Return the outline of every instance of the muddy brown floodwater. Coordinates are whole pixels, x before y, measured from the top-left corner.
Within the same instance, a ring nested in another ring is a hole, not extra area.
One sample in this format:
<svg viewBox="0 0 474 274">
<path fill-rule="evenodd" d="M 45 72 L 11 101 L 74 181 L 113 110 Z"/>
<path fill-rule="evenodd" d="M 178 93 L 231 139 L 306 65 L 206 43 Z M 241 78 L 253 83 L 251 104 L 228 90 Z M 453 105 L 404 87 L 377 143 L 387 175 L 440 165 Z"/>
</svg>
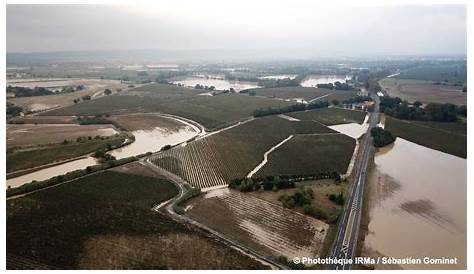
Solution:
<svg viewBox="0 0 474 274">
<path fill-rule="evenodd" d="M 152 130 L 142 130 L 132 131 L 132 133 L 135 137 L 135 141 L 131 144 L 121 148 L 112 151 L 109 153 L 119 159 L 142 154 L 148 152 L 154 152 L 159 151 L 164 145 L 174 145 L 188 140 L 195 136 L 199 133 L 196 129 L 190 126 L 185 126 L 176 131 L 157 127 Z M 7 187 L 17 187 L 34 180 L 39 181 L 45 180 L 58 175 L 61 175 L 74 170 L 83 169 L 89 166 L 97 164 L 97 162 L 92 156 L 87 156 L 87 157 L 36 171 L 17 177 L 6 180 Z"/>
<path fill-rule="evenodd" d="M 186 126 L 177 131 L 173 131 L 157 127 L 152 130 L 142 130 L 132 131 L 132 133 L 135 137 L 135 141 L 129 145 L 118 149 L 113 150 L 110 154 L 119 159 L 137 155 L 142 154 L 148 152 L 155 152 L 159 150 L 166 145 L 175 145 L 183 142 L 197 135 L 197 132 L 190 127 Z"/>
<path fill-rule="evenodd" d="M 397 137 L 394 144 L 379 150 L 375 156 L 375 166 L 370 176 L 369 229 L 368 234 L 365 239 L 363 255 L 380 256 L 399 258 L 422 258 L 426 257 L 437 258 L 458 258 L 458 265 L 402 265 L 396 266 L 406 269 L 466 269 L 466 206 L 467 170 L 465 159 L 427 148 Z M 382 269 L 391 267 L 380 265 L 375 267 Z"/>
</svg>

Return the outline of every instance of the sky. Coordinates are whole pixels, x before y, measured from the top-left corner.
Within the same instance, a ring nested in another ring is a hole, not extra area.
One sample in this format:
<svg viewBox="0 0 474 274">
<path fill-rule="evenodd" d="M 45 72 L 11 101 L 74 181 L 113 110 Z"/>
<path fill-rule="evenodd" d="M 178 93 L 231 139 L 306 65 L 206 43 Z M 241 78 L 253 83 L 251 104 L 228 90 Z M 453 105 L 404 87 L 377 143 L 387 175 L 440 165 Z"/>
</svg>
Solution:
<svg viewBox="0 0 474 274">
<path fill-rule="evenodd" d="M 401 55 L 418 54 L 466 54 L 466 7 L 462 5 L 348 6 L 325 6 L 309 1 L 281 1 L 277 2 L 261 1 L 191 1 L 183 0 L 171 1 L 164 0 L 153 6 L 131 5 L 6 5 L 6 52 L 76 51 L 148 49 L 175 50 L 208 50 L 217 49 L 240 50 L 263 50 L 274 51 L 281 55 L 294 54 L 312 56 L 339 55 L 354 56 L 376 54 Z"/>
</svg>

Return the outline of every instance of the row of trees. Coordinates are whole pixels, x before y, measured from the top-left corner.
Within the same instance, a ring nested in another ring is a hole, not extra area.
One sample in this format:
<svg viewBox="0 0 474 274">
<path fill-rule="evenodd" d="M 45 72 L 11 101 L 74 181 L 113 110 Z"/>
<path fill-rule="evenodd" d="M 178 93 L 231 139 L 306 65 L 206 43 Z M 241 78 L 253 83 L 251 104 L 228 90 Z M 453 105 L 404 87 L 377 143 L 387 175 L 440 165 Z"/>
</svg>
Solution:
<svg viewBox="0 0 474 274">
<path fill-rule="evenodd" d="M 266 88 L 285 87 L 296 87 L 300 85 L 299 82 L 299 80 L 286 78 L 287 79 L 260 79 L 258 82 L 258 86 Z"/>
<path fill-rule="evenodd" d="M 6 113 L 7 119 L 10 118 L 18 116 L 24 111 L 22 107 L 15 105 L 12 103 L 7 102 L 6 105 Z"/>
<path fill-rule="evenodd" d="M 295 188 L 295 183 L 287 178 L 282 178 L 278 176 L 266 176 L 268 177 L 254 179 L 250 178 L 236 179 L 231 180 L 229 187 L 238 190 L 242 192 L 249 192 L 261 190 L 261 189 L 266 190 L 276 190 L 290 188 Z"/>
<path fill-rule="evenodd" d="M 9 85 L 8 87 L 7 85 L 6 92 L 8 93 L 12 93 L 17 97 L 24 97 L 41 96 L 54 94 L 54 92 L 46 88 L 42 87 L 29 88 L 25 87 L 14 87 Z"/>
<path fill-rule="evenodd" d="M 324 88 L 332 90 L 354 90 L 354 87 L 350 85 L 347 83 L 342 83 L 338 81 L 337 80 L 334 84 L 332 83 L 317 84 L 317 87 L 320 88 Z"/>
<path fill-rule="evenodd" d="M 329 102 L 327 101 L 316 101 L 308 104 L 304 104 L 300 103 L 288 106 L 282 107 L 270 107 L 266 109 L 258 109 L 254 111 L 254 117 L 261 117 L 271 115 L 286 113 L 300 111 L 309 110 L 314 109 L 325 108 L 329 106 Z"/>
<path fill-rule="evenodd" d="M 459 116 L 467 116 L 467 106 L 458 106 L 447 103 L 443 104 L 437 103 L 429 103 L 422 109 L 422 103 L 417 101 L 410 105 L 407 101 L 403 101 L 399 98 L 385 96 L 381 98 L 380 105 L 380 110 L 386 114 L 400 119 L 411 120 L 437 121 L 442 122 L 452 122 L 457 120 Z"/>
</svg>

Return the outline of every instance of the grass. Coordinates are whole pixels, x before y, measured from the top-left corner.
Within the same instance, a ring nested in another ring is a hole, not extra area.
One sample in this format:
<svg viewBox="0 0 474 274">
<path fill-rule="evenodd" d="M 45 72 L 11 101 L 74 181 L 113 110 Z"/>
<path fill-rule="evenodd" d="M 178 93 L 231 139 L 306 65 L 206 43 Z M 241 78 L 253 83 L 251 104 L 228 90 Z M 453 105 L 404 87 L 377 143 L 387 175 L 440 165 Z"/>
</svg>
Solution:
<svg viewBox="0 0 474 274">
<path fill-rule="evenodd" d="M 263 268 L 260 264 L 234 250 L 203 236 L 168 218 L 152 211 L 151 207 L 176 195 L 178 191 L 174 185 L 166 181 L 154 178 L 116 172 L 106 171 L 83 179 L 16 199 L 7 201 L 7 257 L 23 258 L 29 262 L 33 261 L 40 265 L 46 265 L 52 268 L 71 269 L 158 269 L 166 268 L 185 269 L 202 267 L 211 269 L 224 268 Z M 18 267 L 18 259 L 14 262 L 7 262 L 7 270 Z"/>
<path fill-rule="evenodd" d="M 366 114 L 365 112 L 345 109 L 339 108 L 322 108 L 308 111 L 292 113 L 288 115 L 301 120 L 314 120 L 329 126 L 332 125 L 348 123 L 357 123 L 362 124 L 365 118 Z"/>
<path fill-rule="evenodd" d="M 257 119 L 211 136 L 191 142 L 184 147 L 173 148 L 159 155 L 154 159 L 154 163 L 180 176 L 194 186 L 202 188 L 228 183 L 233 179 L 244 177 L 263 160 L 263 156 L 265 152 L 292 134 L 305 134 L 336 133 L 331 129 L 313 121 L 306 121 L 294 122 L 275 116 L 270 116 Z"/>
<path fill-rule="evenodd" d="M 99 149 L 107 149 L 107 143 L 109 143 L 113 146 L 118 146 L 123 143 L 123 138 L 113 138 L 115 139 L 103 140 L 99 140 L 87 141 L 83 143 L 61 144 L 45 148 L 31 149 L 20 151 L 15 151 L 6 155 L 6 173 L 52 163 L 57 161 L 61 161 L 91 153 Z"/>
<path fill-rule="evenodd" d="M 466 158 L 467 156 L 467 137 L 465 134 L 465 130 L 466 124 L 462 124 L 458 122 L 450 123 L 425 122 L 411 121 L 405 121 L 386 116 L 385 128 L 394 135 L 420 145 L 454 155 L 459 157 Z"/>
<path fill-rule="evenodd" d="M 338 172 L 340 175 L 346 172 L 355 147 L 355 140 L 347 136 L 340 134 L 335 135 L 298 135 L 274 151 L 269 155 L 269 159 L 267 163 L 255 176 L 260 177 L 270 175 L 305 175 L 322 173 L 327 172 Z"/>
<path fill-rule="evenodd" d="M 192 89 L 182 88 L 169 85 L 161 85 L 157 84 L 138 88 L 123 94 L 109 96 L 67 107 L 47 112 L 45 115 L 93 115 L 138 112 L 159 112 L 177 115 L 197 121 L 209 129 L 216 129 L 251 116 L 256 109 L 289 105 L 291 103 L 278 100 L 237 94 L 233 94 L 214 96 L 203 96 L 199 95 Z"/>
</svg>

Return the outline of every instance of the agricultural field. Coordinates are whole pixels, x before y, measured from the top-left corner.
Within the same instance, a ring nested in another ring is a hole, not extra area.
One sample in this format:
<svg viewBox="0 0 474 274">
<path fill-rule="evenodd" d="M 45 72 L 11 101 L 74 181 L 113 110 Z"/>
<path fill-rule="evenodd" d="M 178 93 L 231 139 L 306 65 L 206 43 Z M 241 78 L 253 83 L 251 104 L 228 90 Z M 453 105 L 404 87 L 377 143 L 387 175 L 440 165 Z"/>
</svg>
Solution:
<svg viewBox="0 0 474 274">
<path fill-rule="evenodd" d="M 178 87 L 170 85 L 154 84 L 137 88 L 124 94 L 119 94 L 100 98 L 68 107 L 47 112 L 45 115 L 88 115 L 129 113 L 138 112 L 157 112 L 178 115 L 198 122 L 209 129 L 216 129 L 246 118 L 251 117 L 256 109 L 289 105 L 291 103 L 273 99 L 236 94 L 232 94 L 213 96 L 206 96 L 198 95 L 197 91 L 193 89 Z"/>
<path fill-rule="evenodd" d="M 74 80 L 50 81 L 35 81 L 16 83 L 11 84 L 14 86 L 30 87 L 31 88 L 37 87 L 58 88 L 81 85 L 85 86 L 83 90 L 73 92 L 42 96 L 8 98 L 7 101 L 28 110 L 35 111 L 45 110 L 55 108 L 74 105 L 74 99 L 84 96 L 91 96 L 92 98 L 103 97 L 103 91 L 108 88 L 115 92 L 118 89 L 124 91 L 128 89 L 127 85 L 122 83 L 118 80 L 88 79 L 72 79 Z"/>
<path fill-rule="evenodd" d="M 454 122 L 450 123 L 409 121 L 401 120 L 386 116 L 385 125 L 385 129 L 391 132 L 395 136 L 399 137 L 418 144 L 424 146 L 447 153 L 460 157 L 466 158 L 467 154 L 467 146 L 466 123 Z"/>
<path fill-rule="evenodd" d="M 8 124 L 6 132 L 7 139 L 6 143 L 8 148 L 14 147 L 33 146 L 60 143 L 66 140 L 74 141 L 79 137 L 111 136 L 116 134 L 119 132 L 111 125 L 89 125 L 67 124 Z"/>
<path fill-rule="evenodd" d="M 6 207 L 7 239 L 7 269 L 29 268 L 78 269 L 264 269 L 263 265 L 235 250 L 228 247 L 165 216 L 151 210 L 152 207 L 175 196 L 178 192 L 175 186 L 167 181 L 151 177 L 147 177 L 111 171 L 105 171 L 59 186 L 7 201 Z"/>
<path fill-rule="evenodd" d="M 43 116 L 33 115 L 29 115 L 27 116 L 19 117 L 15 117 L 10 120 L 9 122 L 13 124 L 73 124 L 77 123 L 77 117 L 73 116 Z"/>
<path fill-rule="evenodd" d="M 82 142 L 74 142 L 66 144 L 60 144 L 35 148 L 23 149 L 16 149 L 6 154 L 6 172 L 8 173 L 20 170 L 31 168 L 56 162 L 62 161 L 81 156 L 94 152 L 100 149 L 106 149 L 109 144 L 115 147 L 121 145 L 124 141 L 123 137 L 111 137 L 110 139 L 100 140 L 102 139 L 94 140 L 95 139 Z"/>
<path fill-rule="evenodd" d="M 314 257 L 318 256 L 323 244 L 329 226 L 325 223 L 313 218 L 282 207 L 278 205 L 235 190 L 225 188 L 212 191 L 191 200 L 187 206 L 186 215 L 252 250 L 256 251 L 265 256 L 276 258 L 284 256 L 290 259 L 303 256 Z"/>
<path fill-rule="evenodd" d="M 263 160 L 263 156 L 265 152 L 292 134 L 311 134 L 336 133 L 331 129 L 313 121 L 291 121 L 275 116 L 260 118 L 204 138 L 191 142 L 184 146 L 179 146 L 159 154 L 152 159 L 153 163 L 181 177 L 195 187 L 204 188 L 228 184 L 232 179 L 244 177 Z"/>
<path fill-rule="evenodd" d="M 395 97 L 399 97 L 410 102 L 419 101 L 423 103 L 450 103 L 458 105 L 467 105 L 467 93 L 462 92 L 462 86 L 456 86 L 448 84 L 446 85 L 436 85 L 431 82 L 420 80 L 389 78 L 385 78 L 380 81 L 380 83 L 384 89 L 385 88 L 390 96 Z"/>
<path fill-rule="evenodd" d="M 351 123 L 355 123 L 362 124 L 365 118 L 366 114 L 365 112 L 361 111 L 344 109 L 340 108 L 333 107 L 331 108 L 324 108 L 306 111 L 300 112 L 294 112 L 287 115 L 300 120 L 313 120 L 319 122 L 328 126 L 340 124 Z"/>
<path fill-rule="evenodd" d="M 298 188 L 311 188 L 313 192 L 312 204 L 322 208 L 328 211 L 338 209 L 342 209 L 342 206 L 335 203 L 329 200 L 328 197 L 331 194 L 345 193 L 347 187 L 347 183 L 337 183 L 332 179 L 322 179 L 320 180 L 312 180 L 297 182 L 296 184 L 296 188 L 284 189 L 280 189 L 277 191 L 266 191 L 262 190 L 253 192 L 249 192 L 249 194 L 256 197 L 267 201 L 271 203 L 277 204 L 281 204 L 281 201 L 278 200 L 281 195 L 291 195 L 298 191 Z M 298 212 L 303 213 L 303 208 L 293 208 Z"/>
<path fill-rule="evenodd" d="M 331 94 L 335 91 L 333 91 L 328 89 L 324 89 L 308 87 L 279 87 L 275 88 L 261 88 L 251 89 L 247 92 L 255 92 L 256 95 L 261 96 L 274 98 L 289 99 L 303 99 L 307 101 Z"/>
<path fill-rule="evenodd" d="M 427 65 L 409 69 L 401 72 L 399 75 L 395 76 L 395 78 L 404 79 L 412 79 L 429 81 L 436 82 L 445 82 L 453 84 L 458 83 L 467 83 L 467 67 L 465 62 L 458 62 L 451 64 L 445 64 Z"/>
<path fill-rule="evenodd" d="M 256 173 L 256 177 L 264 177 L 270 175 L 306 175 L 336 172 L 340 174 L 346 173 L 349 164 L 355 147 L 355 140 L 343 134 L 319 134 L 310 135 L 297 135 L 284 144 L 269 155 L 268 162 Z"/>
<path fill-rule="evenodd" d="M 129 131 L 144 130 L 151 130 L 157 127 L 168 130 L 173 131 L 177 131 L 185 125 L 175 120 L 169 118 L 165 118 L 156 114 L 148 113 L 135 113 L 137 114 L 120 115 L 116 115 L 107 117 L 107 119 L 115 122 L 122 127 Z"/>
</svg>

